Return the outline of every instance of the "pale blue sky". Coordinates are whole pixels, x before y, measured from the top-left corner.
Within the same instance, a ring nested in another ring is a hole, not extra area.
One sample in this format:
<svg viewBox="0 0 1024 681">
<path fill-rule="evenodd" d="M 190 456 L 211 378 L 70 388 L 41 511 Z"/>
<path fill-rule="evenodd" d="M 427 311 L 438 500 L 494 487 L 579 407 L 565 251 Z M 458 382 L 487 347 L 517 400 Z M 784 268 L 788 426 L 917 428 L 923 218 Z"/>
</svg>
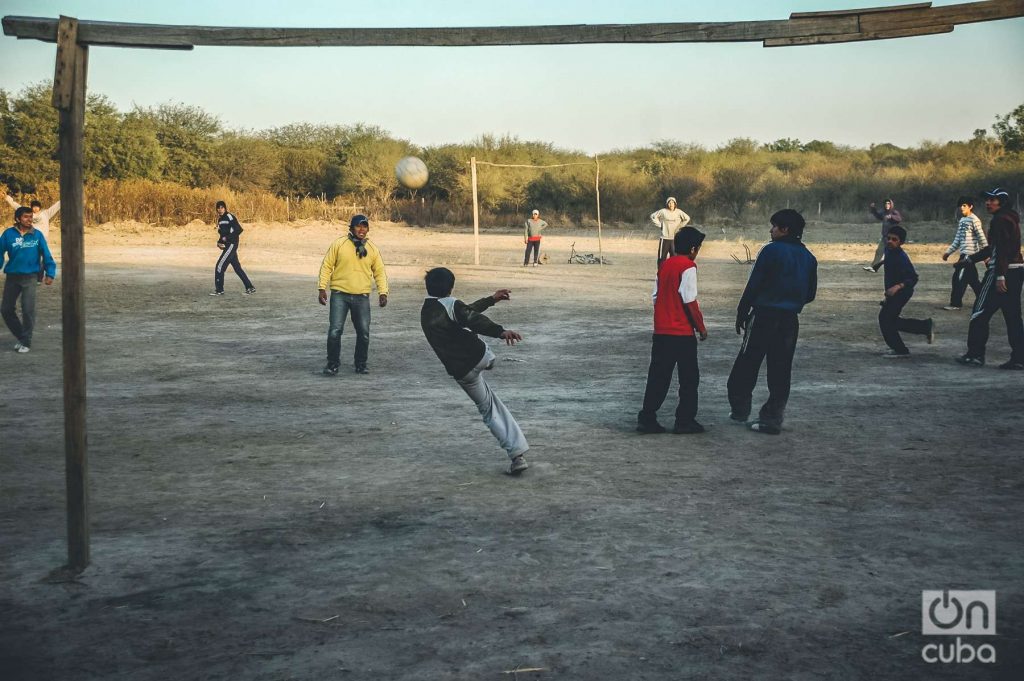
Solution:
<svg viewBox="0 0 1024 681">
<path fill-rule="evenodd" d="M 713 147 L 733 137 L 821 139 L 860 146 L 882 141 L 904 145 L 964 138 L 1024 102 L 1024 19 L 960 26 L 952 34 L 840 45 L 765 49 L 756 43 L 455 48 L 197 48 L 190 52 L 91 48 L 89 89 L 109 96 L 120 109 L 177 101 L 199 106 L 236 128 L 267 128 L 291 123 L 374 124 L 422 146 L 465 141 L 484 133 L 512 135 L 594 153 L 672 139 Z M 2 0 L 1 14 L 171 24 L 302 27 L 511 25 L 783 19 L 791 12 L 896 4 L 890 0 L 777 0 L 716 2 L 677 0 L 476 0 L 247 2 L 182 0 L 163 3 L 108 0 Z M 0 87 L 11 91 L 53 76 L 55 46 L 0 36 Z"/>
</svg>

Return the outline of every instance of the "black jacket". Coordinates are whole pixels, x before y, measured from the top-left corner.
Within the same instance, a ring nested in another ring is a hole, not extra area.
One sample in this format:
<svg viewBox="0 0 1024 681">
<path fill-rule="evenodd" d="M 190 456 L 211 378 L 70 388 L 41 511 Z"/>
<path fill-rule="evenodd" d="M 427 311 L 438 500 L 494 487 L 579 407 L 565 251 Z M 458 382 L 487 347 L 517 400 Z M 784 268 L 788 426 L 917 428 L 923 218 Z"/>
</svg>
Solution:
<svg viewBox="0 0 1024 681">
<path fill-rule="evenodd" d="M 457 379 L 463 377 L 479 363 L 486 351 L 486 344 L 475 335 L 479 334 L 491 337 L 499 337 L 505 329 L 481 313 L 498 302 L 490 295 L 468 305 L 454 298 L 427 298 L 421 309 L 421 326 L 428 342 L 450 375 Z"/>
<path fill-rule="evenodd" d="M 239 241 L 239 235 L 244 231 L 234 215 L 229 212 L 225 212 L 224 216 L 220 216 L 218 222 L 219 242 L 225 244 L 233 244 L 237 245 Z"/>
</svg>

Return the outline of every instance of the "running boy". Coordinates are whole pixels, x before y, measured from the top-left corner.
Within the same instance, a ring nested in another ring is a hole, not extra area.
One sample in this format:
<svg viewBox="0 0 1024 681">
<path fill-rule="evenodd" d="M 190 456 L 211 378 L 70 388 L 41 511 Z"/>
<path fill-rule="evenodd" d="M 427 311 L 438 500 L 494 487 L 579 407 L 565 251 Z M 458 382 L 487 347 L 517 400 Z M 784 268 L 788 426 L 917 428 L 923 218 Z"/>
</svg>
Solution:
<svg viewBox="0 0 1024 681">
<path fill-rule="evenodd" d="M 694 228 L 684 227 L 675 233 L 673 240 L 673 255 L 664 261 L 658 272 L 654 294 L 654 334 L 652 338 L 651 358 L 642 410 L 638 414 L 637 431 L 641 433 L 663 433 L 667 431 L 657 420 L 657 411 L 663 404 L 670 385 L 673 369 L 677 369 L 679 385 L 679 402 L 675 413 L 674 434 L 694 434 L 704 432 L 704 427 L 695 419 L 698 407 L 699 368 L 697 358 L 697 334 L 703 342 L 708 336 L 697 298 L 697 276 L 695 260 L 706 235 Z"/>
<path fill-rule="evenodd" d="M 934 324 L 931 318 L 924 320 L 900 317 L 901 311 L 913 295 L 918 276 L 908 256 L 902 247 L 908 233 L 902 226 L 896 225 L 890 228 L 886 236 L 886 249 L 883 261 L 885 288 L 885 298 L 881 303 L 878 321 L 883 338 L 890 349 L 883 355 L 888 358 L 902 358 L 909 357 L 910 353 L 900 336 L 900 332 L 925 335 L 929 344 L 934 343 Z"/>
<path fill-rule="evenodd" d="M 498 302 L 510 298 L 510 289 L 500 289 L 493 294 L 467 305 L 451 295 L 455 282 L 455 275 L 445 267 L 429 270 L 425 277 L 427 295 L 421 310 L 421 326 L 428 342 L 446 369 L 476 405 L 486 425 L 510 458 L 509 474 L 518 475 L 529 467 L 523 455 L 530 449 L 527 441 L 514 417 L 485 381 L 482 372 L 493 368 L 495 356 L 490 349 L 476 334 L 503 339 L 510 346 L 522 340 L 522 336 L 495 323 L 481 313 Z"/>
</svg>

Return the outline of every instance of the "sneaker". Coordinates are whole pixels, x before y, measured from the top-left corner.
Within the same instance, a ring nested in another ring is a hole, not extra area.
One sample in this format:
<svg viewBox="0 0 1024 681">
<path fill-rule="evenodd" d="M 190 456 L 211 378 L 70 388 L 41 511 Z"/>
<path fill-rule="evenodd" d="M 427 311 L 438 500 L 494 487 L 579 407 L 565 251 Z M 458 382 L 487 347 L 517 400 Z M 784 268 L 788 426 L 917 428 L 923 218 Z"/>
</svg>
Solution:
<svg viewBox="0 0 1024 681">
<path fill-rule="evenodd" d="M 339 371 L 339 366 L 335 365 L 327 364 L 324 369 L 322 373 L 327 376 L 336 376 Z"/>
<path fill-rule="evenodd" d="M 733 412 L 729 412 L 729 418 L 731 422 L 745 425 L 750 415 L 741 416 Z"/>
<path fill-rule="evenodd" d="M 369 372 L 367 367 L 365 366 L 359 366 L 355 367 L 355 373 L 360 374 L 368 374 Z"/>
<path fill-rule="evenodd" d="M 250 287 L 245 290 L 245 294 L 247 295 L 251 295 L 255 293 L 256 291 L 255 287 Z"/>
<path fill-rule="evenodd" d="M 1006 370 L 1024 370 L 1024 363 L 1014 361 L 1010 360 L 998 366 L 999 369 Z"/>
<path fill-rule="evenodd" d="M 26 345 L 20 343 L 16 343 L 14 347 L 15 352 L 20 353 L 26 353 L 30 352 L 30 347 Z"/>
<path fill-rule="evenodd" d="M 877 273 L 877 270 L 875 269 L 871 266 L 864 266 L 863 269 L 864 271 L 872 273 Z"/>
<path fill-rule="evenodd" d="M 776 435 L 780 434 L 782 428 L 760 421 L 752 422 L 749 427 L 751 431 L 767 434 Z"/>
<path fill-rule="evenodd" d="M 929 325 L 927 336 L 927 344 L 934 344 L 935 340 L 935 327 L 934 320 L 931 318 L 928 319 Z"/>
<path fill-rule="evenodd" d="M 966 354 L 955 358 L 955 361 L 959 364 L 966 366 L 984 367 L 985 363 L 984 358 L 970 356 Z"/>
<path fill-rule="evenodd" d="M 523 455 L 521 454 L 516 456 L 511 460 L 508 474 L 515 476 L 520 474 L 529 467 Z"/>
<path fill-rule="evenodd" d="M 642 422 L 638 422 L 636 429 L 637 432 L 643 434 L 659 434 L 667 432 L 666 428 L 656 421 L 648 423 Z"/>
<path fill-rule="evenodd" d="M 882 358 L 893 359 L 902 359 L 910 357 L 910 351 L 898 352 L 891 349 L 881 354 Z"/>
<path fill-rule="evenodd" d="M 960 306 L 947 305 L 940 308 L 946 311 L 957 311 L 962 310 Z"/>
<path fill-rule="evenodd" d="M 688 423 L 676 423 L 673 428 L 673 434 L 697 434 L 705 432 L 704 426 L 695 420 Z"/>
<path fill-rule="evenodd" d="M 208 294 L 211 296 L 220 296 L 224 295 L 224 291 L 215 291 Z"/>
</svg>

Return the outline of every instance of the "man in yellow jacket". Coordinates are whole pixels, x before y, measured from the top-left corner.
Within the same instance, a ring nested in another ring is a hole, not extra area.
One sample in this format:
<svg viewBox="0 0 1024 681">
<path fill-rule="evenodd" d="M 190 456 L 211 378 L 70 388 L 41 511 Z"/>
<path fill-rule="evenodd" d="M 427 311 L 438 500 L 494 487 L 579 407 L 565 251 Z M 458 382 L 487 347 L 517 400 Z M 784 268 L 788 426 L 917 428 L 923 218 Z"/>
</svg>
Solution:
<svg viewBox="0 0 1024 681">
<path fill-rule="evenodd" d="M 346 317 L 350 312 L 357 336 L 354 357 L 355 373 L 368 374 L 367 362 L 369 341 L 370 309 L 369 298 L 374 282 L 378 290 L 380 307 L 385 307 L 388 300 L 388 284 L 383 260 L 378 249 L 367 237 L 369 229 L 368 219 L 365 215 L 359 214 L 352 217 L 348 235 L 336 239 L 329 248 L 321 265 L 318 286 L 318 296 L 320 305 L 328 305 L 328 290 L 330 290 L 330 317 L 327 344 L 327 364 L 323 371 L 324 375 L 333 376 L 338 374 L 340 363 L 340 343 Z"/>
</svg>

